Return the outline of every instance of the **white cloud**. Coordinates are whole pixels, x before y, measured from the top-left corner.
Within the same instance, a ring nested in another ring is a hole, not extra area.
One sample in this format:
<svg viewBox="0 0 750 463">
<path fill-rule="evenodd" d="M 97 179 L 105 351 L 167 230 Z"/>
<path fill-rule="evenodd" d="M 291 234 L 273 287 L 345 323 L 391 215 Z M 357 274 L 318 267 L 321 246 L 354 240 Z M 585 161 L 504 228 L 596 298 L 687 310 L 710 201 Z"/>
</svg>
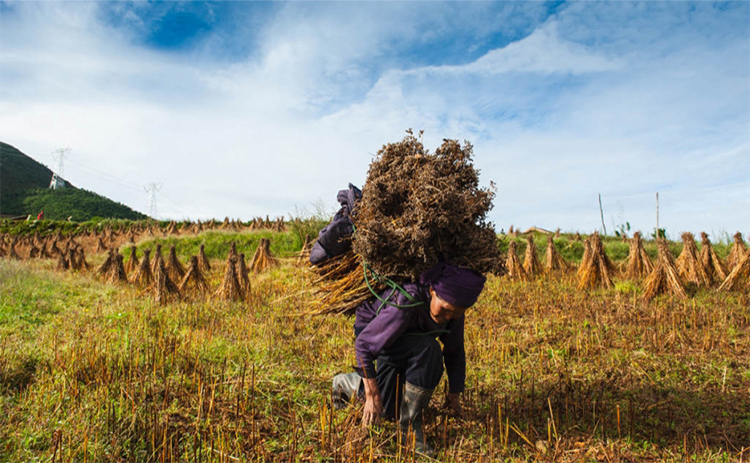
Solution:
<svg viewBox="0 0 750 463">
<path fill-rule="evenodd" d="M 492 49 L 472 60 L 447 59 L 437 64 L 415 62 L 402 56 L 407 47 L 449 37 L 459 21 L 470 27 L 474 15 L 489 14 L 492 5 L 474 4 L 460 8 L 403 4 L 382 8 L 356 4 L 339 8 L 321 4 L 294 4 L 282 9 L 257 33 L 258 47 L 246 61 L 228 65 L 186 54 L 160 52 L 132 44 L 133 30 L 114 29 L 101 23 L 94 4 L 20 4 L 12 19 L 4 19 L 0 57 L 0 139 L 43 161 L 55 147 L 73 147 L 68 175 L 73 183 L 146 211 L 149 197 L 139 187 L 153 181 L 164 183 L 158 208 L 163 216 L 200 218 L 286 215 L 321 198 L 333 208 L 336 191 L 351 181 L 362 185 L 371 157 L 383 143 L 400 140 L 406 128 L 424 129 L 426 145 L 434 151 L 443 137 L 472 140 L 484 184 L 494 179 L 500 191 L 492 218 L 499 227 L 532 225 L 586 231 L 599 227 L 597 194 L 602 192 L 608 224 L 610 215 L 645 230 L 653 227 L 653 192 L 663 191 L 663 221 L 672 231 L 750 227 L 747 209 L 750 172 L 748 38 L 716 33 L 717 23 L 708 9 L 699 18 L 711 34 L 696 27 L 670 23 L 675 39 L 642 13 L 620 5 L 573 6 L 547 20 L 526 37 Z M 541 5 L 533 4 L 522 21 L 512 8 L 499 11 L 497 25 L 539 20 Z M 607 13 L 615 11 L 639 24 L 616 29 Z M 485 21 L 478 27 L 477 40 L 485 40 L 493 30 Z M 201 57 L 219 44 L 209 37 Z"/>
</svg>

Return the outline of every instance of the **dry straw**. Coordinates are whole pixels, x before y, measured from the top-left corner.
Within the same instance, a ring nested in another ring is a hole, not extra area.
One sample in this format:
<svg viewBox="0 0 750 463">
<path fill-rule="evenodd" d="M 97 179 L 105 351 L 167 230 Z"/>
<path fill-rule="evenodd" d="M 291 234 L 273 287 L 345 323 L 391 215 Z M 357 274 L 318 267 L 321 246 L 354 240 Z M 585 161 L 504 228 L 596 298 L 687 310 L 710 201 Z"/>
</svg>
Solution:
<svg viewBox="0 0 750 463">
<path fill-rule="evenodd" d="M 114 255 L 114 260 L 112 265 L 107 276 L 107 279 L 110 283 L 127 282 L 127 276 L 123 262 L 123 256 L 118 252 Z"/>
<path fill-rule="evenodd" d="M 68 260 L 66 256 L 61 253 L 58 255 L 57 270 L 68 270 L 70 267 L 70 263 Z"/>
<path fill-rule="evenodd" d="M 640 279 L 645 277 L 653 271 L 654 266 L 646 252 L 643 243 L 640 232 L 635 232 L 632 239 L 629 240 L 629 252 L 626 269 L 626 277 L 632 279 Z"/>
<path fill-rule="evenodd" d="M 176 255 L 176 249 L 175 245 L 171 245 L 167 261 L 165 265 L 166 270 L 168 274 L 173 281 L 181 281 L 184 276 L 186 271 L 183 265 L 179 261 Z"/>
<path fill-rule="evenodd" d="M 189 264 L 186 272 L 179 285 L 179 289 L 181 293 L 189 292 L 195 292 L 203 295 L 209 291 L 209 286 L 200 268 L 198 257 L 192 255 L 189 260 Z"/>
<path fill-rule="evenodd" d="M 248 267 L 252 271 L 258 273 L 278 265 L 278 260 L 273 255 L 270 250 L 270 240 L 265 238 L 261 238 L 260 242 L 254 254 Z"/>
<path fill-rule="evenodd" d="M 525 272 L 528 277 L 532 278 L 543 273 L 543 268 L 538 258 L 535 243 L 533 238 L 533 234 L 528 234 L 526 237 L 527 244 L 525 254 L 523 267 Z"/>
<path fill-rule="evenodd" d="M 235 301 L 243 300 L 243 296 L 238 278 L 237 279 L 236 264 L 237 257 L 230 255 L 229 254 L 225 267 L 224 277 L 221 284 L 214 295 L 222 300 Z"/>
<path fill-rule="evenodd" d="M 154 286 L 155 298 L 158 304 L 165 305 L 170 297 L 175 295 L 179 296 L 179 289 L 169 276 L 166 270 L 163 258 L 160 257 L 155 260 L 156 271 L 154 273 Z"/>
<path fill-rule="evenodd" d="M 200 270 L 204 273 L 210 272 L 211 268 L 210 262 L 206 256 L 205 251 L 205 245 L 201 243 L 198 256 L 198 263 Z"/>
<path fill-rule="evenodd" d="M 156 275 L 156 268 L 158 264 L 159 260 L 163 262 L 162 249 L 162 245 L 160 244 L 156 244 L 155 249 L 154 256 L 151 267 L 151 270 L 154 275 Z"/>
<path fill-rule="evenodd" d="M 335 257 L 325 262 L 316 268 L 318 275 L 313 284 L 315 298 L 310 313 L 315 315 L 336 314 L 352 315 L 358 305 L 372 297 L 364 276 L 364 269 L 359 258 L 351 251 L 350 251 L 342 255 Z M 385 288 L 381 283 L 371 280 L 370 283 L 374 291 L 378 293 Z"/>
<path fill-rule="evenodd" d="M 720 286 L 718 289 L 728 291 L 741 290 L 745 289 L 746 290 L 750 289 L 750 252 L 743 257 L 737 265 L 735 265 L 731 272 Z"/>
<path fill-rule="evenodd" d="M 701 263 L 708 277 L 710 282 L 723 282 L 729 274 L 713 248 L 707 234 L 705 232 L 701 232 L 702 245 L 700 257 Z"/>
<path fill-rule="evenodd" d="M 614 268 L 604 250 L 603 245 L 598 233 L 594 233 L 587 241 L 589 242 L 589 250 L 588 255 L 584 251 L 584 257 L 578 272 L 579 281 L 578 286 L 579 289 L 590 289 L 598 287 L 610 288 L 614 287 L 612 276 Z"/>
<path fill-rule="evenodd" d="M 556 247 L 552 236 L 547 236 L 547 243 L 545 265 L 545 269 L 547 273 L 551 273 L 560 271 L 561 272 L 567 271 L 569 267 L 568 263 L 563 258 L 558 251 Z M 556 235 L 560 233 L 558 228 Z"/>
<path fill-rule="evenodd" d="M 108 246 L 104 243 L 100 235 L 98 238 L 96 251 L 97 253 L 106 251 L 108 250 Z M 54 241 L 53 244 L 57 244 Z"/>
<path fill-rule="evenodd" d="M 71 247 L 68 252 L 68 260 L 69 266 L 71 270 L 81 270 L 81 264 L 78 258 L 78 252 L 76 247 Z"/>
<path fill-rule="evenodd" d="M 742 260 L 748 253 L 747 247 L 740 232 L 736 232 L 734 236 L 734 243 L 726 260 L 726 266 L 728 271 L 731 272 Z"/>
<path fill-rule="evenodd" d="M 238 280 L 241 290 L 246 298 L 249 294 L 251 289 L 250 281 L 248 276 L 249 272 L 245 262 L 245 254 L 241 253 L 235 262 L 236 268 L 236 272 Z"/>
<path fill-rule="evenodd" d="M 111 248 L 108 252 L 107 257 L 97 270 L 97 273 L 100 277 L 107 278 L 110 272 L 115 260 L 115 250 Z"/>
<path fill-rule="evenodd" d="M 62 253 L 58 246 L 57 247 L 58 241 L 56 237 L 52 240 L 50 247 L 49 252 L 50 257 L 56 257 L 54 256 L 59 255 Z"/>
<path fill-rule="evenodd" d="M 127 273 L 131 274 L 138 269 L 139 263 L 136 253 L 137 249 L 135 245 L 130 247 L 130 256 L 126 268 Z"/>
<path fill-rule="evenodd" d="M 371 164 L 354 217 L 357 232 L 353 235 L 353 250 L 378 274 L 399 280 L 417 280 L 420 274 L 434 265 L 442 258 L 457 265 L 469 266 L 483 273 L 491 271 L 500 257 L 493 225 L 485 220 L 495 193 L 489 188 L 479 188 L 478 172 L 472 163 L 473 147 L 466 141 L 463 146 L 456 140 L 446 140 L 432 155 L 409 130 L 408 135 L 400 142 L 383 145 Z"/>
<path fill-rule="evenodd" d="M 705 287 L 710 285 L 710 279 L 705 269 L 701 263 L 693 234 L 686 232 L 681 235 L 683 242 L 683 249 L 676 261 L 676 267 L 682 280 L 688 283 L 692 283 L 700 287 Z"/>
<path fill-rule="evenodd" d="M 644 289 L 643 299 L 649 301 L 658 295 L 664 293 L 668 293 L 680 298 L 686 298 L 687 296 L 684 285 L 681 279 L 673 257 L 667 245 L 666 241 L 662 239 L 657 239 L 658 253 L 657 261 L 653 271 L 644 282 Z"/>
<path fill-rule="evenodd" d="M 509 278 L 516 280 L 528 280 L 525 270 L 521 264 L 517 254 L 517 244 L 515 240 L 511 240 L 509 244 L 505 264 L 507 272 Z"/>
<path fill-rule="evenodd" d="M 39 258 L 40 256 L 40 249 L 32 243 L 29 249 L 29 257 L 30 259 L 35 258 Z"/>
<path fill-rule="evenodd" d="M 90 266 L 86 259 L 85 254 L 84 248 L 82 247 L 78 247 L 76 252 L 77 256 L 77 264 L 78 270 L 89 270 Z"/>
<path fill-rule="evenodd" d="M 306 234 L 304 238 L 304 242 L 301 250 L 298 255 L 297 261 L 297 265 L 304 265 L 309 258 L 312 247 L 312 243 L 309 235 Z"/>
<path fill-rule="evenodd" d="M 154 279 L 153 274 L 151 269 L 150 256 L 151 249 L 146 249 L 144 252 L 143 260 L 141 261 L 139 266 L 132 278 L 133 283 L 143 287 L 150 285 Z"/>
</svg>

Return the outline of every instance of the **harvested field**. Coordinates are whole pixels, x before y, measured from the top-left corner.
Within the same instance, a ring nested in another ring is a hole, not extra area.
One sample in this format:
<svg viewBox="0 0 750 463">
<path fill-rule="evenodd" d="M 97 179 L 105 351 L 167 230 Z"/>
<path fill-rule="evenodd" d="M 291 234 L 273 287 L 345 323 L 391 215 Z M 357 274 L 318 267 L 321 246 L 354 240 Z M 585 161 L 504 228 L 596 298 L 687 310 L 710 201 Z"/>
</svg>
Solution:
<svg viewBox="0 0 750 463">
<path fill-rule="evenodd" d="M 56 271 L 57 259 L 0 259 L 0 346 L 0 395 L 2 402 L 0 461 L 141 461 L 145 462 L 310 461 L 420 461 L 393 444 L 396 426 L 390 422 L 366 432 L 359 425 L 360 410 L 355 406 L 339 411 L 329 409 L 331 377 L 355 364 L 350 317 L 304 317 L 314 287 L 308 270 L 295 264 L 303 243 L 294 231 L 210 231 L 191 236 L 182 226 L 180 236 L 149 238 L 147 227 L 138 242 L 138 253 L 174 244 L 178 259 L 197 269 L 200 245 L 215 271 L 203 275 L 212 291 L 221 284 L 232 241 L 240 253 L 254 249 L 266 237 L 280 265 L 248 276 L 252 288 L 244 301 L 166 298 L 163 306 L 154 301 L 153 290 L 131 284 L 109 283 L 94 272 Z M 572 272 L 525 282 L 491 275 L 479 302 L 466 315 L 467 390 L 463 398 L 464 420 L 442 413 L 443 387 L 436 394 L 426 416 L 426 434 L 437 451 L 436 460 L 449 462 L 526 461 L 592 462 L 597 461 L 730 462 L 747 460 L 750 437 L 750 298 L 746 289 L 728 292 L 701 286 L 685 300 L 661 295 L 646 303 L 640 281 L 614 275 L 612 288 L 577 289 L 577 276 Z M 563 233 L 554 243 L 563 259 L 573 266 L 580 263 L 584 244 Z M 629 245 L 603 236 L 602 249 L 616 265 L 626 261 Z M 109 253 L 86 250 L 93 267 L 99 269 Z M 644 239 L 644 251 L 655 261 L 656 246 Z M 525 253 L 526 239 L 518 238 L 518 253 Z M 723 259 L 729 248 L 714 246 Z M 151 263 L 141 255 L 140 268 Z"/>
</svg>

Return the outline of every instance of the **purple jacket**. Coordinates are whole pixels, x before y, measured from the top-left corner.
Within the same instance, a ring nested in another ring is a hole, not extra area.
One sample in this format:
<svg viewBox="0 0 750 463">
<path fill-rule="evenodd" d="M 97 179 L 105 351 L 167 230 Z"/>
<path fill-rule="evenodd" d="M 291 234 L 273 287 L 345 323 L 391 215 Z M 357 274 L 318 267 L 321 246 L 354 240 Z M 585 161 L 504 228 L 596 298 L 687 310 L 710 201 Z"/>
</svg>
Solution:
<svg viewBox="0 0 750 463">
<path fill-rule="evenodd" d="M 403 288 L 418 301 L 424 302 L 423 306 L 399 309 L 390 304 L 384 304 L 375 298 L 363 303 L 356 308 L 355 330 L 358 334 L 355 343 L 355 347 L 358 370 L 361 376 L 375 378 L 374 362 L 382 349 L 390 347 L 399 337 L 407 333 L 428 333 L 440 330 L 448 330 L 448 332 L 440 334 L 439 338 L 443 345 L 443 359 L 449 382 L 450 393 L 459 393 L 464 391 L 466 371 L 466 363 L 464 345 L 464 317 L 441 324 L 436 323 L 431 317 L 429 311 L 430 297 L 429 286 L 408 282 Z M 397 292 L 389 301 L 394 301 L 398 306 L 412 304 L 406 297 Z M 388 288 L 379 295 L 383 300 L 394 291 Z"/>
</svg>

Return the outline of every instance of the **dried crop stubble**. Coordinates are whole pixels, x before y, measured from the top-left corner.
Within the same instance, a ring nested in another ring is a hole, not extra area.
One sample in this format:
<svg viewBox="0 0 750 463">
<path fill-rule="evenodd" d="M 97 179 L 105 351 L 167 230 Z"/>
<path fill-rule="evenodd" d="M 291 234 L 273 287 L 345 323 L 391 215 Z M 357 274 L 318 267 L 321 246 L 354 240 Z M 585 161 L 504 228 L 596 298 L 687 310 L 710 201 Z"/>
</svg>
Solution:
<svg viewBox="0 0 750 463">
<path fill-rule="evenodd" d="M 473 147 L 466 141 L 463 146 L 456 140 L 445 140 L 434 154 L 430 154 L 416 137 L 409 133 L 401 142 L 384 145 L 370 166 L 355 217 L 356 230 L 353 240 L 353 251 L 360 256 L 379 274 L 403 279 L 417 279 L 420 274 L 438 262 L 441 257 L 460 265 L 469 266 L 483 273 L 493 270 L 500 257 L 496 244 L 496 234 L 492 224 L 486 221 L 486 215 L 492 207 L 494 193 L 489 189 L 479 187 L 478 174 L 472 163 Z"/>
</svg>

